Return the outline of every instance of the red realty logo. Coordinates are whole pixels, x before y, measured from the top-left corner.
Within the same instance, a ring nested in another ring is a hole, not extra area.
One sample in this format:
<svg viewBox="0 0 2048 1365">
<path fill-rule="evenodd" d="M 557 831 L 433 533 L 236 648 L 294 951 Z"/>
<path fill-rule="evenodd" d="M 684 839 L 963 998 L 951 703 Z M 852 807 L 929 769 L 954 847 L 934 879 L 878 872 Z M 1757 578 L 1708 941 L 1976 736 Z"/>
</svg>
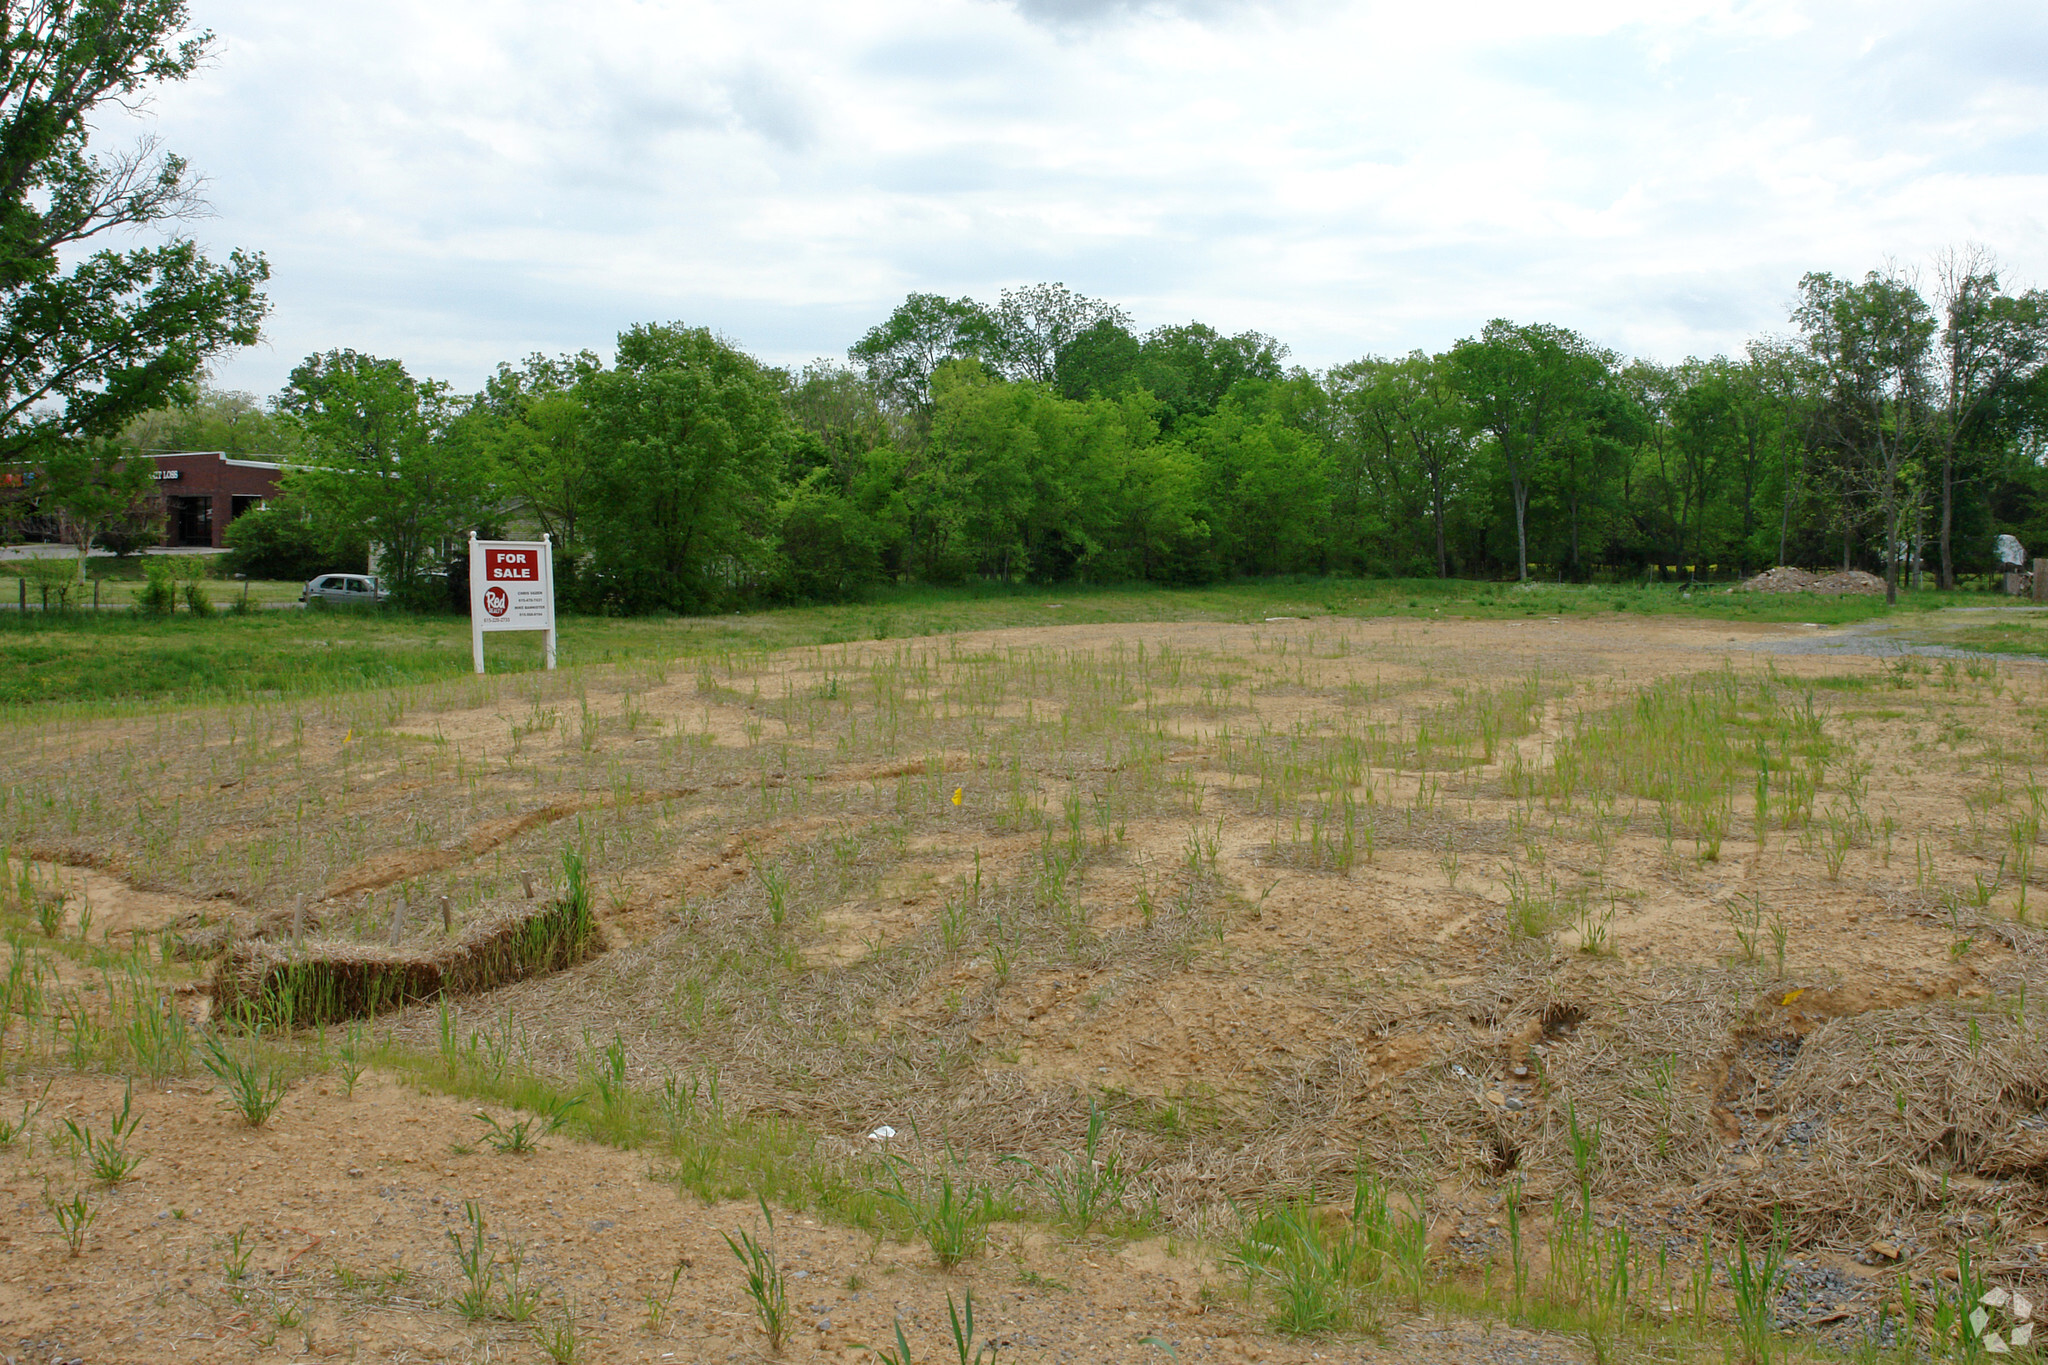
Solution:
<svg viewBox="0 0 2048 1365">
<path fill-rule="evenodd" d="M 503 588 L 493 585 L 486 590 L 483 596 L 483 604 L 487 613 L 493 617 L 502 617 L 509 608 L 509 597 Z"/>
</svg>

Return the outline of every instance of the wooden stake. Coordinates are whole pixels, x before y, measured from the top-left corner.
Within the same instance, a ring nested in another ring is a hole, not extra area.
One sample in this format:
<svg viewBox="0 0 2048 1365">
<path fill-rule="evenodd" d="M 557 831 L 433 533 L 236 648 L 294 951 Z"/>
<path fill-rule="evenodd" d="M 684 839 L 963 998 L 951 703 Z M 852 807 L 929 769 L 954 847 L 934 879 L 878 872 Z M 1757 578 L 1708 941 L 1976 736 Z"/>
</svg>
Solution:
<svg viewBox="0 0 2048 1365">
<path fill-rule="evenodd" d="M 292 942 L 294 947 L 300 946 L 303 938 L 305 909 L 305 895 L 301 894 L 295 898 L 292 932 Z"/>
<path fill-rule="evenodd" d="M 405 897 L 401 895 L 393 897 L 393 910 L 390 933 L 390 945 L 395 947 L 400 945 L 404 933 L 405 911 Z"/>
<path fill-rule="evenodd" d="M 440 906 L 443 922 L 444 932 L 452 931 L 452 910 L 449 896 L 444 894 L 440 898 Z"/>
<path fill-rule="evenodd" d="M 531 901 L 535 896 L 533 874 L 529 871 L 521 870 L 519 874 L 524 890 L 525 898 Z"/>
</svg>

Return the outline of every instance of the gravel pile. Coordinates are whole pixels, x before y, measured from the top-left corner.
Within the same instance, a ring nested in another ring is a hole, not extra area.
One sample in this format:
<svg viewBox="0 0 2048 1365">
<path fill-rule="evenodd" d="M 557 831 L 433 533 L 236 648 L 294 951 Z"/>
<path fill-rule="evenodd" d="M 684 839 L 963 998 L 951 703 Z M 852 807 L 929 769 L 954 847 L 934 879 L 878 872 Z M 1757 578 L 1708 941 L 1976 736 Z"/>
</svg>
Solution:
<svg viewBox="0 0 2048 1365">
<path fill-rule="evenodd" d="M 1885 590 L 1884 580 L 1875 575 L 1859 570 L 1837 571 L 1821 574 L 1786 566 L 1780 566 L 1762 572 L 1745 581 L 1741 590 L 1780 593 L 1802 592 L 1829 595 L 1862 594 L 1882 594 Z"/>
</svg>

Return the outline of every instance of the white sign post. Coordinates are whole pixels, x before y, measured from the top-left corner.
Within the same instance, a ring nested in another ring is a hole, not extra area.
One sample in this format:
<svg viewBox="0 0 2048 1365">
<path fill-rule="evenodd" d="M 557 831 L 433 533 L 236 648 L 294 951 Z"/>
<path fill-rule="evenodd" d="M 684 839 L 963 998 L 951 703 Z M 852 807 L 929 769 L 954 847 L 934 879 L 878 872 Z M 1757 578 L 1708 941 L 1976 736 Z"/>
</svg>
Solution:
<svg viewBox="0 0 2048 1365">
<path fill-rule="evenodd" d="M 537 542 L 479 541 L 472 535 L 468 544 L 474 665 L 476 673 L 484 673 L 483 641 L 486 631 L 544 631 L 546 668 L 555 669 L 557 641 L 550 538 Z"/>
</svg>

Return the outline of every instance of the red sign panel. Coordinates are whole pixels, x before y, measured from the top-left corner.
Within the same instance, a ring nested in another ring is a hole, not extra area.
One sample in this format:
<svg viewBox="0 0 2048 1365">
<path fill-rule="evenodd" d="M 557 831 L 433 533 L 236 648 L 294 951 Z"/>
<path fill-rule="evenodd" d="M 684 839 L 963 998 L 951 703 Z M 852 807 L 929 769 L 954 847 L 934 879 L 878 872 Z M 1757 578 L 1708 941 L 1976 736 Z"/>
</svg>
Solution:
<svg viewBox="0 0 2048 1365">
<path fill-rule="evenodd" d="M 485 590 L 483 601 L 486 612 L 493 618 L 503 617 L 510 604 L 508 596 L 501 587 L 491 586 Z"/>
<path fill-rule="evenodd" d="M 485 551 L 485 579 L 491 582 L 537 582 L 539 578 L 539 557 L 537 551 L 521 550 L 490 549 Z"/>
</svg>

